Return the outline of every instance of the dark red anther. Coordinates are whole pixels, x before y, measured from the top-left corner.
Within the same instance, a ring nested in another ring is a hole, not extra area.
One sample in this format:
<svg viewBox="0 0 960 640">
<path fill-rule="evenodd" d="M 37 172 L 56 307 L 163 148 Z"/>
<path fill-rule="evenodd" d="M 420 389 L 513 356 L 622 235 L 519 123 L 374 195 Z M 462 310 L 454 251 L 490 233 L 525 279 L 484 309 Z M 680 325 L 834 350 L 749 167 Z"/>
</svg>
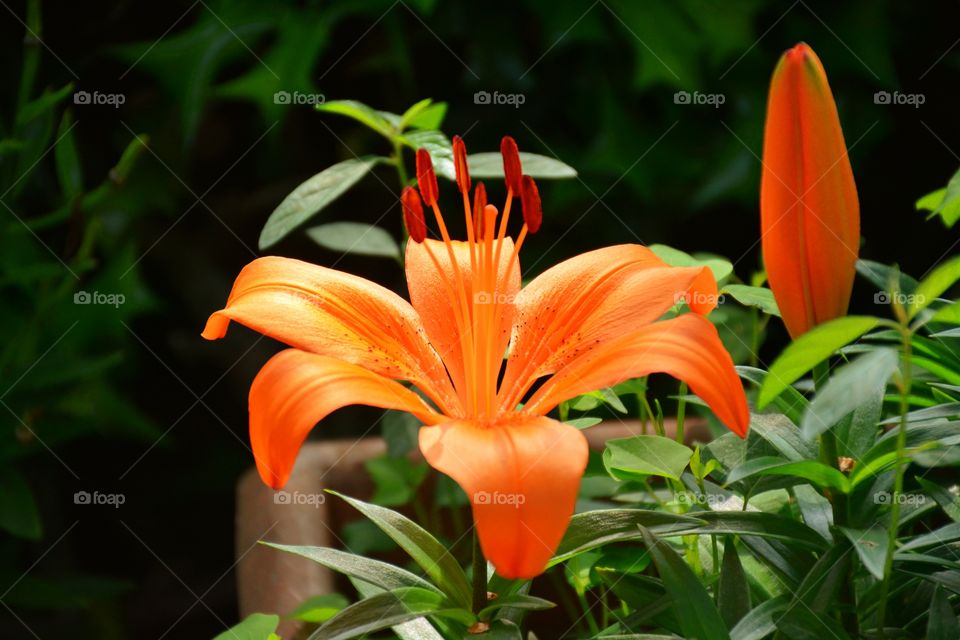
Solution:
<svg viewBox="0 0 960 640">
<path fill-rule="evenodd" d="M 524 221 L 530 233 L 536 233 L 540 228 L 542 221 L 542 207 L 539 192 L 536 184 L 533 178 L 527 174 L 522 177 L 521 203 Z"/>
<path fill-rule="evenodd" d="M 416 164 L 417 178 L 420 192 L 424 202 L 427 206 L 433 206 L 437 203 L 438 197 L 438 188 L 437 179 L 432 164 L 432 160 L 429 153 L 426 149 L 421 147 L 417 150 L 416 157 Z"/>
<path fill-rule="evenodd" d="M 426 225 L 420 197 L 415 189 L 408 186 L 403 189 L 401 196 L 401 200 L 403 211 L 405 225 L 409 235 L 412 240 L 417 243 L 422 243 L 426 236 Z"/>
<path fill-rule="evenodd" d="M 459 136 L 454 136 L 452 141 L 457 184 L 462 193 L 468 193 L 471 187 L 471 182 L 467 160 L 467 154 L 464 142 Z"/>
<path fill-rule="evenodd" d="M 482 233 L 484 229 L 483 217 L 485 208 L 487 204 L 487 196 L 484 183 L 478 182 L 474 192 L 473 213 L 473 217 L 475 224 L 475 229 L 478 235 Z"/>
<path fill-rule="evenodd" d="M 522 188 L 522 169 L 517 145 L 514 139 L 510 136 L 506 136 L 502 139 L 501 146 L 501 152 L 503 159 L 505 181 L 508 188 L 512 190 L 514 195 L 519 195 Z"/>
</svg>

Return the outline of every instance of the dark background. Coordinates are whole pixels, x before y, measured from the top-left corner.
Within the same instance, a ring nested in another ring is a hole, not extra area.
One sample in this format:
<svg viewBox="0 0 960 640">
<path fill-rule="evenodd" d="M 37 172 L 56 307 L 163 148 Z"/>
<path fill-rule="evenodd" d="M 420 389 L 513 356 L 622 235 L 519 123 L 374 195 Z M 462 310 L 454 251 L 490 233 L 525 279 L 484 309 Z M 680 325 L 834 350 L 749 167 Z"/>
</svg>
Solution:
<svg viewBox="0 0 960 640">
<path fill-rule="evenodd" d="M 27 485 L 43 529 L 27 536 L 0 535 L 0 637 L 210 638 L 238 619 L 232 570 L 234 482 L 252 462 L 246 443 L 246 392 L 256 370 L 277 347 L 238 327 L 223 341 L 208 344 L 198 336 L 208 313 L 222 306 L 237 271 L 255 256 L 260 228 L 284 195 L 319 169 L 357 154 L 390 152 L 381 139 L 346 118 L 272 103 L 276 90 L 318 92 L 331 99 L 352 98 L 398 114 L 424 96 L 450 104 L 443 131 L 465 134 L 470 151 L 495 151 L 502 134 L 514 135 L 523 150 L 559 157 L 580 172 L 577 180 L 540 184 L 546 221 L 524 250 L 525 278 L 576 252 L 618 242 L 639 241 L 725 255 L 745 281 L 759 268 L 758 190 L 765 93 L 777 57 L 801 39 L 815 48 L 826 68 L 837 100 L 861 197 L 864 258 L 894 263 L 918 278 L 954 247 L 956 234 L 913 210 L 916 198 L 945 184 L 960 163 L 956 89 L 960 63 L 958 3 L 722 1 L 718 0 L 458 3 L 432 0 L 274 3 L 200 2 L 43 2 L 41 44 L 25 39 L 26 3 L 0 6 L 3 138 L 11 136 L 25 49 L 39 48 L 39 64 L 31 98 L 73 82 L 76 90 L 123 94 L 123 106 L 60 104 L 77 120 L 73 133 L 86 190 L 100 185 L 135 133 L 151 140 L 124 184 L 93 211 L 76 206 L 64 222 L 27 234 L 21 225 L 63 205 L 51 152 L 1 201 L 4 349 L 0 354 L 2 464 Z M 396 177 L 385 168 L 327 210 L 326 219 L 378 222 L 400 236 Z M 269 251 L 357 272 L 402 291 L 401 273 L 393 262 L 332 255 L 296 232 Z M 77 291 L 126 292 L 123 308 L 76 307 L 70 297 Z M 75 491 L 123 493 L 122 507 L 73 504 Z M 479 90 L 524 95 L 522 107 L 474 104 Z M 724 95 L 722 106 L 674 104 L 677 90 Z M 922 106 L 874 104 L 875 91 L 923 94 Z M 360 434 L 369 422 L 339 418 L 315 437 Z M 859 281 L 853 307 L 870 310 L 874 289 Z M 777 325 L 760 355 L 773 355 L 785 339 Z M 19 483 L 6 478 L 4 508 L 11 508 Z M 83 264 L 85 230 L 98 228 Z M 23 173 L 10 169 L 3 190 Z"/>
</svg>

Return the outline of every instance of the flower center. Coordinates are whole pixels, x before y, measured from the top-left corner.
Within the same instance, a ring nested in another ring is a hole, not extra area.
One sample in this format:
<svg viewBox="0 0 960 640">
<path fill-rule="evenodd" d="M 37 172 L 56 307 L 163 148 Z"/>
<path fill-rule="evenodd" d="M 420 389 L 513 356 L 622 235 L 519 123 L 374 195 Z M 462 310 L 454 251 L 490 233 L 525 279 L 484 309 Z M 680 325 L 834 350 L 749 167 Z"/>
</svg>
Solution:
<svg viewBox="0 0 960 640">
<path fill-rule="evenodd" d="M 523 175 L 517 145 L 511 137 L 505 137 L 501 143 L 507 192 L 501 216 L 496 207 L 487 203 L 486 190 L 482 182 L 475 186 L 471 203 L 471 187 L 465 145 L 458 136 L 453 141 L 456 180 L 462 196 L 467 243 L 452 241 L 438 203 L 438 184 L 429 153 L 423 147 L 417 151 L 417 177 L 420 195 L 411 187 L 406 187 L 401 196 L 405 221 L 411 240 L 422 244 L 440 277 L 457 326 L 464 369 L 463 379 L 457 391 L 463 401 L 467 416 L 483 422 L 496 420 L 498 411 L 497 386 L 513 309 L 511 279 L 520 275 L 514 271 L 520 249 L 527 235 L 538 231 L 542 218 L 541 205 L 538 190 L 532 178 Z M 422 203 L 433 210 L 448 265 L 443 265 L 434 251 L 432 242 L 426 242 L 427 230 Z M 507 231 L 514 197 L 520 197 L 524 223 L 515 242 L 507 242 Z M 457 255 L 465 243 L 469 256 L 469 264 L 464 255 L 459 262 Z"/>
</svg>

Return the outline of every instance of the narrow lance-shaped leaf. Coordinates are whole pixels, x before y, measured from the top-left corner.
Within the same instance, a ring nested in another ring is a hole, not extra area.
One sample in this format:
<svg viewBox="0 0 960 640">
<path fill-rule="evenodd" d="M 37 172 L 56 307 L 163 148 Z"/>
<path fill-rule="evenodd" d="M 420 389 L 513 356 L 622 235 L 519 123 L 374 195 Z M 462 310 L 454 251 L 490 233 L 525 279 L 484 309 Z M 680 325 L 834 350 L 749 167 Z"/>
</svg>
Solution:
<svg viewBox="0 0 960 640">
<path fill-rule="evenodd" d="M 771 365 L 769 372 L 762 385 L 758 399 L 758 408 L 763 409 L 786 388 L 842 347 L 857 339 L 878 325 L 880 319 L 864 316 L 850 316 L 831 321 L 819 326 L 793 341 Z"/>
<path fill-rule="evenodd" d="M 259 246 L 260 250 L 268 248 L 280 240 L 305 221 L 328 206 L 366 175 L 383 158 L 375 157 L 366 157 L 346 160 L 329 167 L 315 175 L 294 189 L 270 215 L 260 235 Z"/>
<path fill-rule="evenodd" d="M 851 414 L 860 406 L 882 395 L 889 379 L 897 368 L 899 357 L 894 349 L 879 349 L 862 356 L 836 370 L 825 387 L 817 394 L 804 416 L 801 425 L 801 432 L 806 439 L 812 440 L 821 433 L 835 426 L 846 416 Z"/>
</svg>

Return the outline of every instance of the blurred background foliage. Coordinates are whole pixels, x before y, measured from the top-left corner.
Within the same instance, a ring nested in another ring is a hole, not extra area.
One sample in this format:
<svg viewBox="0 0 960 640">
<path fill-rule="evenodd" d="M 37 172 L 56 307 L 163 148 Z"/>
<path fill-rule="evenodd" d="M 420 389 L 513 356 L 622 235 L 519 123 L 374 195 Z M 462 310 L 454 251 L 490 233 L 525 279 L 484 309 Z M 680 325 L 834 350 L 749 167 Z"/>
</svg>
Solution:
<svg viewBox="0 0 960 640">
<path fill-rule="evenodd" d="M 343 118 L 274 100 L 278 91 L 322 94 L 328 99 L 352 98 L 397 113 L 424 97 L 449 104 L 443 131 L 464 135 L 471 151 L 493 151 L 504 134 L 516 136 L 521 149 L 560 158 L 580 171 L 578 179 L 543 184 L 545 224 L 525 250 L 527 276 L 575 252 L 612 243 L 636 240 L 725 255 L 745 282 L 759 269 L 757 202 L 765 91 L 779 52 L 798 41 L 808 41 L 824 61 L 837 99 L 861 195 L 865 258 L 898 263 L 918 277 L 954 246 L 955 233 L 913 211 L 916 198 L 946 184 L 960 162 L 954 89 L 960 65 L 956 3 L 832 2 L 733 0 L 453 3 L 434 0 L 363 0 L 278 3 L 201 0 L 194 2 L 11 2 L 0 9 L 3 87 L 0 103 L 0 330 L 0 457 L 0 636 L 22 637 L 21 618 L 42 637 L 107 638 L 210 637 L 238 618 L 232 576 L 233 486 L 247 465 L 245 393 L 254 373 L 275 347 L 247 332 L 235 331 L 229 344 L 203 344 L 198 335 L 207 314 L 223 302 L 236 271 L 257 254 L 257 239 L 268 214 L 297 184 L 330 164 L 367 153 L 389 153 L 377 135 Z M 381 166 L 370 181 L 329 207 L 331 218 L 381 224 L 399 238 L 401 225 L 395 176 Z M 403 277 L 393 262 L 328 253 L 297 232 L 269 251 L 355 271 L 401 291 Z M 80 491 L 124 494 L 123 507 L 74 504 Z M 921 107 L 874 103 L 876 91 L 925 94 Z M 475 104 L 477 91 L 524 95 L 522 106 Z M 724 95 L 721 106 L 676 104 L 676 91 Z M 123 105 L 76 104 L 74 91 L 123 95 Z M 79 292 L 124 295 L 120 306 L 75 303 Z M 335 420 L 324 435 L 354 435 L 371 420 Z M 778 325 L 761 355 L 775 353 L 785 338 Z M 861 287 L 853 307 L 871 304 L 873 289 Z"/>
</svg>

